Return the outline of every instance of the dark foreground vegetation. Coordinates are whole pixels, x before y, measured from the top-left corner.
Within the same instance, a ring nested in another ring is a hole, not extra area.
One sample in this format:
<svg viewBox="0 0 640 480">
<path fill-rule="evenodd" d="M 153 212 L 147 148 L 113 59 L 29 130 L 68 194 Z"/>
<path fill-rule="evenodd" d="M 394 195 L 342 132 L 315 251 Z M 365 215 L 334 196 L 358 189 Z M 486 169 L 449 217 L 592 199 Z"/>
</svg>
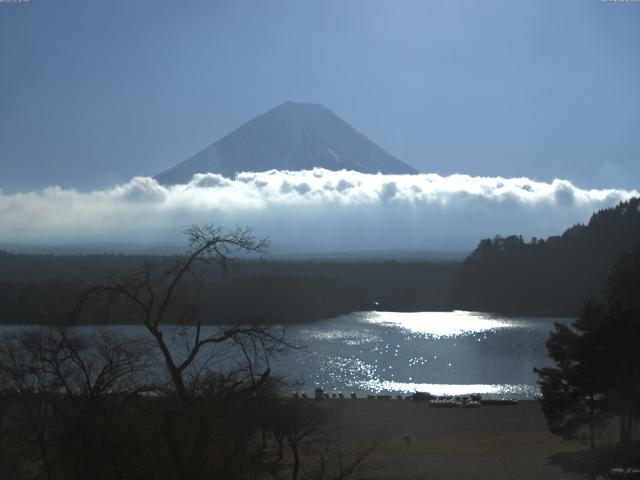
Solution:
<svg viewBox="0 0 640 480">
<path fill-rule="evenodd" d="M 312 321 L 363 310 L 411 311 L 459 309 L 517 314 L 571 316 L 579 313 L 585 299 L 603 300 L 607 277 L 619 256 L 640 244 L 640 198 L 594 213 L 587 225 L 574 225 L 560 236 L 526 241 L 521 236 L 499 237 L 482 240 L 474 251 L 462 262 L 342 261 L 292 261 L 244 260 L 228 265 L 227 271 L 207 269 L 197 272 L 199 280 L 185 279 L 182 297 L 199 295 L 200 312 L 206 323 L 214 324 L 252 322 L 278 324 Z M 0 251 L 0 324 L 47 324 L 59 322 L 76 302 L 78 293 L 88 286 L 102 282 L 114 272 L 127 275 L 138 272 L 141 264 L 153 264 L 155 269 L 171 265 L 177 259 L 170 257 L 94 255 L 87 256 L 20 255 Z M 82 320 L 87 323 L 126 323 L 131 320 L 119 310 L 95 309 Z"/>
<path fill-rule="evenodd" d="M 543 408 L 550 431 L 565 438 L 588 437 L 591 450 L 589 455 L 590 461 L 585 464 L 583 455 L 577 464 L 588 465 L 597 470 L 607 463 L 611 466 L 637 467 L 640 463 L 640 437 L 637 430 L 640 417 L 640 245 L 631 253 L 621 256 L 609 278 L 605 301 L 586 303 L 573 326 L 557 323 L 547 343 L 548 353 L 555 363 L 554 367 L 535 369 L 540 378 Z M 570 462 L 571 458 L 565 455 L 561 460 Z"/>
<path fill-rule="evenodd" d="M 145 340 L 103 334 L 81 335 L 78 330 L 64 326 L 24 330 L 20 333 L 2 335 L 0 342 L 0 479 L 187 479 L 249 479 L 268 478 L 343 479 L 354 473 L 373 448 L 373 444 L 345 451 L 346 434 L 333 423 L 326 410 L 314 402 L 283 400 L 280 382 L 270 374 L 269 360 L 295 347 L 288 343 L 284 330 L 243 324 L 203 330 L 197 303 L 183 297 L 185 282 L 215 264 L 225 269 L 233 251 L 261 252 L 266 245 L 247 230 L 228 231 L 204 226 L 189 230 L 189 253 L 170 265 L 145 263 L 137 271 L 115 276 L 84 291 L 68 318 L 71 327 L 96 303 L 112 306 L 146 329 Z M 177 321 L 182 348 L 170 347 L 165 325 Z"/>
<path fill-rule="evenodd" d="M 151 350 L 128 339 L 107 334 L 87 337 L 56 329 L 4 337 L 0 349 L 0 478 L 6 479 L 213 479 L 295 478 L 316 479 L 344 479 L 361 464 L 374 445 L 346 451 L 336 439 L 348 442 L 348 436 L 322 406 L 312 401 L 283 400 L 279 380 L 270 377 L 263 363 L 246 360 L 224 370 L 210 362 L 206 368 L 181 372 L 181 384 L 175 383 L 166 373 L 151 369 Z M 264 343 L 250 354 L 264 354 L 277 344 L 265 342 L 266 332 L 234 329 L 218 332 L 221 346 L 250 350 L 256 341 Z"/>
</svg>

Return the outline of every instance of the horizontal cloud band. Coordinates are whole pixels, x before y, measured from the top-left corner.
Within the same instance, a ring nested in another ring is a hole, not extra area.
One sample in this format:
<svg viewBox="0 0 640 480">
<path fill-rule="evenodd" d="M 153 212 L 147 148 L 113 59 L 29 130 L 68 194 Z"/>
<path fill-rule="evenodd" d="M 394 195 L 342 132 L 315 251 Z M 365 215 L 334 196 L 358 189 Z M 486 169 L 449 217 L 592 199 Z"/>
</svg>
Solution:
<svg viewBox="0 0 640 480">
<path fill-rule="evenodd" d="M 434 174 L 404 175 L 374 175 L 355 172 L 316 169 L 304 171 L 288 171 L 246 172 L 229 179 L 216 174 L 198 174 L 186 185 L 162 186 L 149 177 L 137 177 L 124 184 L 107 189 L 87 192 L 51 187 L 39 191 L 0 195 L 0 243 L 75 244 L 86 242 L 150 242 L 156 244 L 177 244 L 186 225 L 197 223 L 253 225 L 260 236 L 270 236 L 275 252 L 310 252 L 364 250 L 395 250 L 408 249 L 439 250 L 470 249 L 482 238 L 500 234 L 518 234 L 541 237 L 559 233 L 574 223 L 587 221 L 592 212 L 637 195 L 637 191 L 613 189 L 584 190 L 562 179 L 546 183 L 523 178 L 475 177 L 464 175 L 441 176 Z"/>
</svg>

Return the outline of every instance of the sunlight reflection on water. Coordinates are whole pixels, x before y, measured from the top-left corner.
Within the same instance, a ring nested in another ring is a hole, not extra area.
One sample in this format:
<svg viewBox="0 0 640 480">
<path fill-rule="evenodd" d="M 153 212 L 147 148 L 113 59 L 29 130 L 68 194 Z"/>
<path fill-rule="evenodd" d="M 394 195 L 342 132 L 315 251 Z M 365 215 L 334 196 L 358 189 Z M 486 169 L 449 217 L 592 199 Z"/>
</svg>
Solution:
<svg viewBox="0 0 640 480">
<path fill-rule="evenodd" d="M 401 313 L 372 311 L 354 313 L 312 324 L 292 328 L 300 342 L 308 346 L 304 353 L 294 358 L 285 358 L 287 377 L 301 379 L 307 387 L 320 386 L 329 391 L 354 391 L 361 395 L 370 393 L 407 394 L 419 391 L 440 395 L 459 395 L 475 393 L 491 396 L 512 396 L 518 398 L 535 398 L 539 393 L 533 368 L 549 365 L 544 344 L 555 321 L 566 322 L 570 319 L 552 318 L 511 317 L 464 311 Z"/>
<path fill-rule="evenodd" d="M 318 385 L 329 391 L 357 392 L 358 396 L 372 393 L 410 394 L 416 391 L 429 392 L 436 395 L 460 395 L 474 393 L 492 396 L 512 396 L 518 398 L 535 398 L 539 392 L 533 368 L 550 365 L 544 344 L 555 322 L 571 322 L 566 318 L 509 317 L 465 311 L 403 313 L 374 311 L 353 313 L 314 323 L 288 326 L 292 344 L 307 347 L 272 360 L 272 372 L 293 384 L 298 382 L 309 392 Z M 88 334 L 104 328 L 142 339 L 148 335 L 141 325 L 107 327 L 77 327 Z M 1 326 L 0 332 L 20 331 L 34 326 Z M 182 341 L 168 327 L 176 349 Z M 225 354 L 219 351 L 217 358 L 224 363 Z M 205 332 L 216 327 L 204 327 Z M 235 360 L 232 354 L 227 360 Z"/>
<path fill-rule="evenodd" d="M 365 322 L 377 325 L 396 327 L 415 333 L 426 335 L 435 338 L 447 337 L 516 327 L 516 321 L 474 312 L 458 311 L 451 312 L 372 312 L 362 317 Z"/>
<path fill-rule="evenodd" d="M 326 327 L 322 329 L 301 329 L 297 332 L 302 338 L 324 341 L 341 341 L 348 345 L 358 345 L 382 341 L 379 336 L 367 331 L 357 331 L 353 329 L 342 329 Z"/>
<path fill-rule="evenodd" d="M 467 395 L 473 393 L 491 396 L 506 395 L 521 398 L 530 398 L 535 397 L 538 393 L 538 389 L 533 385 L 519 384 L 445 384 L 420 383 L 412 383 L 388 381 L 383 381 L 375 379 L 363 383 L 361 387 L 363 390 L 375 392 L 399 392 L 404 394 L 418 392 L 428 392 L 434 395 Z"/>
</svg>

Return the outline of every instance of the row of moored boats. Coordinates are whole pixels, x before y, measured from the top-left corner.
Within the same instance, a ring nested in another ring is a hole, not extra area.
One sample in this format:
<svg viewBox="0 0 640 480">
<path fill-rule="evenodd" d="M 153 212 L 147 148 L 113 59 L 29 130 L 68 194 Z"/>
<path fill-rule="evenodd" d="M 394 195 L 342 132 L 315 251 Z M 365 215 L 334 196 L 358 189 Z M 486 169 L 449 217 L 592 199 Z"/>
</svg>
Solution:
<svg viewBox="0 0 640 480">
<path fill-rule="evenodd" d="M 484 398 L 479 394 L 474 394 L 459 396 L 435 396 L 425 392 L 417 392 L 412 395 L 405 397 L 398 395 L 394 398 L 398 400 L 408 400 L 421 401 L 426 403 L 431 407 L 454 408 L 452 407 L 475 408 L 485 405 L 514 405 L 518 403 L 518 400 L 510 397 L 488 397 Z M 329 393 L 319 387 L 315 389 L 312 399 L 318 400 L 343 399 L 347 397 L 341 392 L 335 392 Z M 394 397 L 390 395 L 367 395 L 366 399 L 385 400 L 390 400 Z M 295 399 L 308 399 L 310 398 L 305 392 L 294 392 L 291 396 Z M 351 392 L 349 397 L 353 399 L 359 398 L 355 392 Z"/>
</svg>

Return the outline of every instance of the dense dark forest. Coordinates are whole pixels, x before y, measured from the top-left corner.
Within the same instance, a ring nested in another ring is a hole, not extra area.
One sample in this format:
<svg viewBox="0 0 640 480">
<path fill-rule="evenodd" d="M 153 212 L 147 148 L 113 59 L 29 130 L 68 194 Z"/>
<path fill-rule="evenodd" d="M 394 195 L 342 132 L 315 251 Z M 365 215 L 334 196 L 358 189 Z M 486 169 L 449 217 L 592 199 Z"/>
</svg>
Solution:
<svg viewBox="0 0 640 480">
<path fill-rule="evenodd" d="M 317 320 L 355 311 L 378 309 L 408 311 L 443 309 L 449 308 L 449 285 L 455 267 L 454 263 L 422 262 L 411 263 L 405 262 L 238 261 L 231 264 L 226 273 L 214 268 L 201 269 L 197 282 L 193 277 L 185 288 L 191 290 L 190 295 L 199 295 L 198 303 L 207 323 L 245 322 L 288 323 Z M 83 289 L 103 281 L 114 272 L 135 272 L 138 267 L 147 262 L 154 262 L 159 268 L 170 265 L 174 259 L 170 257 L 120 256 L 31 256 L 0 253 L 0 323 L 57 323 L 70 311 Z M 89 323 L 125 323 L 130 320 L 125 316 L 117 317 L 112 309 L 108 319 L 105 311 L 95 310 L 83 320 Z"/>
<path fill-rule="evenodd" d="M 462 262 L 342 261 L 302 261 L 244 260 L 231 263 L 226 273 L 214 268 L 203 269 L 184 286 L 183 298 L 198 296 L 197 302 L 207 323 L 235 323 L 239 322 L 290 323 L 312 321 L 351 312 L 373 309 L 399 311 L 458 309 L 540 315 L 576 315 L 585 299 L 601 300 L 608 275 L 619 257 L 640 244 L 640 199 L 636 198 L 594 213 L 587 225 L 575 225 L 559 236 L 526 241 L 520 236 L 498 237 L 482 240 L 474 251 Z M 116 272 L 127 275 L 150 262 L 160 269 L 171 265 L 175 258 L 163 256 L 87 255 L 22 255 L 0 252 L 0 324 L 60 322 L 71 309 L 83 289 L 102 282 Z M 109 310 L 96 307 L 83 316 L 85 323 L 125 323 L 131 320 L 112 305 Z"/>
<path fill-rule="evenodd" d="M 585 299 L 602 300 L 607 277 L 620 256 L 633 250 L 640 242 L 640 199 L 635 198 L 611 208 L 601 210 L 593 214 L 587 225 L 576 225 L 568 229 L 560 236 L 553 236 L 545 240 L 533 238 L 529 243 L 520 236 L 498 237 L 482 240 L 478 246 L 457 269 L 453 281 L 451 298 L 453 305 L 463 309 L 549 315 L 574 315 L 579 311 Z"/>
</svg>

